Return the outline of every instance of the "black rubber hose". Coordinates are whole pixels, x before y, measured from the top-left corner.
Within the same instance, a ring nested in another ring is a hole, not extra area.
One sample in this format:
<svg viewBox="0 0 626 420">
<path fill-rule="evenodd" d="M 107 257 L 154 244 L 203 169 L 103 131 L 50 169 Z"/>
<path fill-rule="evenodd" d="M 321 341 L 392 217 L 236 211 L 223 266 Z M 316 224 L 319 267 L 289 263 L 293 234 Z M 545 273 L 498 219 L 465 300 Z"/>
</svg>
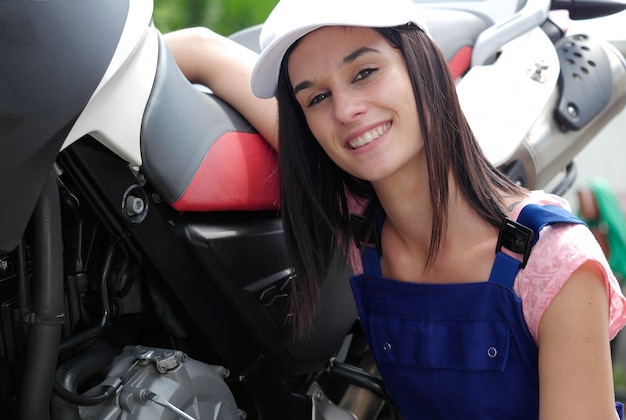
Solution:
<svg viewBox="0 0 626 420">
<path fill-rule="evenodd" d="M 103 311 L 100 323 L 76 335 L 69 338 L 61 343 L 59 347 L 59 353 L 63 353 L 84 343 L 100 334 L 108 324 L 110 315 L 110 309 L 107 284 L 110 273 L 112 269 L 115 252 L 115 248 L 113 244 L 110 243 L 105 254 L 105 258 L 99 279 L 99 288 L 102 307 L 102 311 Z"/>
<path fill-rule="evenodd" d="M 79 355 L 69 360 L 59 367 L 56 374 L 56 380 L 54 384 L 54 391 L 63 399 L 72 404 L 80 406 L 90 406 L 97 405 L 111 398 L 115 395 L 115 388 L 111 386 L 103 387 L 103 391 L 100 395 L 90 396 L 82 396 L 77 393 L 78 387 L 86 380 L 107 367 L 113 362 L 114 356 L 114 350 L 106 343 L 97 339 L 92 347 Z"/>
<path fill-rule="evenodd" d="M 51 173 L 47 180 L 33 215 L 34 241 L 32 299 L 32 313 L 28 316 L 31 326 L 28 340 L 22 386 L 20 396 L 20 420 L 49 420 L 50 401 L 55 372 L 63 318 L 63 249 L 59 196 L 55 176 Z"/>
</svg>

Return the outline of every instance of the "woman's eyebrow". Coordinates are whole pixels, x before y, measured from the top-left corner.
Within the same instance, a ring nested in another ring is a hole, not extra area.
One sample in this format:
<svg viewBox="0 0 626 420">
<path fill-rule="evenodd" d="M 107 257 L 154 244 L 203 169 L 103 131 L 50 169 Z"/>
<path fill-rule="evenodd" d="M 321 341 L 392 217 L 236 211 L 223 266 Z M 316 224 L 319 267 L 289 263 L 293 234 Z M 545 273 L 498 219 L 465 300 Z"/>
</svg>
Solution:
<svg viewBox="0 0 626 420">
<path fill-rule="evenodd" d="M 305 89 L 311 86 L 313 84 L 309 81 L 304 81 L 300 83 L 293 88 L 293 95 L 296 96 L 296 94 L 300 91 Z"/>
<path fill-rule="evenodd" d="M 381 51 L 376 49 L 368 47 L 362 47 L 357 49 L 348 55 L 342 60 L 344 65 L 353 62 L 361 56 L 367 53 L 373 52 L 377 53 Z M 294 96 L 300 91 L 309 87 L 313 84 L 309 81 L 303 81 L 294 87 L 293 92 Z"/>
<path fill-rule="evenodd" d="M 379 52 L 379 51 L 373 48 L 367 47 L 361 47 L 345 57 L 344 56 L 343 62 L 344 64 L 348 64 L 354 61 L 361 56 L 367 53 L 372 52 Z"/>
</svg>

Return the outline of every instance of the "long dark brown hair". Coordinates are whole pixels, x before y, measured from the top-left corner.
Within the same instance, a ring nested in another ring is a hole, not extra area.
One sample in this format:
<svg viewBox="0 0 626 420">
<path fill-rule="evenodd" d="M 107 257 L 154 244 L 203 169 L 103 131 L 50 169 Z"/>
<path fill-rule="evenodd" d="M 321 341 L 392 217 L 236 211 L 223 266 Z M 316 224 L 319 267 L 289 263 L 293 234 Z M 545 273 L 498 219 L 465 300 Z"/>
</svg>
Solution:
<svg viewBox="0 0 626 420">
<path fill-rule="evenodd" d="M 352 245 L 352 234 L 348 204 L 351 198 L 375 206 L 379 205 L 371 184 L 350 175 L 341 169 L 327 156 L 310 131 L 301 108 L 294 96 L 287 69 L 288 58 L 296 42 L 283 58 L 277 88 L 279 119 L 279 152 L 282 212 L 288 256 L 296 274 L 292 296 L 292 310 L 295 316 L 295 330 L 301 334 L 306 333 L 314 322 L 321 283 L 325 278 L 333 254 L 338 251 L 347 256 Z M 414 24 L 396 27 L 376 29 L 392 46 L 400 51 L 406 62 L 417 106 L 429 174 L 431 204 L 433 209 L 431 238 L 427 267 L 436 259 L 446 227 L 449 191 L 448 182 L 451 175 L 460 191 L 477 213 L 492 225 L 499 227 L 504 217 L 504 211 L 499 192 L 518 194 L 522 191 L 485 158 L 461 110 L 454 83 L 445 59 L 433 40 Z"/>
</svg>

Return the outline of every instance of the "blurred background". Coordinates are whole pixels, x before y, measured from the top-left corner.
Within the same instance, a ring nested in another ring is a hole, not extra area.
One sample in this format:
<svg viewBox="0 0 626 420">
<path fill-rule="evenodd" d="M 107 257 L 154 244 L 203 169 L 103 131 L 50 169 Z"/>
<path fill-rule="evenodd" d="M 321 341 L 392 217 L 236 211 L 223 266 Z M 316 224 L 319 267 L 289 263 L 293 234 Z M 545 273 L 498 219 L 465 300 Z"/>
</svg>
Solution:
<svg viewBox="0 0 626 420">
<path fill-rule="evenodd" d="M 241 29 L 261 23 L 266 19 L 277 0 L 155 0 L 154 11 L 154 21 L 157 28 L 163 33 L 182 28 L 196 26 L 205 26 L 223 35 L 229 35 Z"/>
</svg>

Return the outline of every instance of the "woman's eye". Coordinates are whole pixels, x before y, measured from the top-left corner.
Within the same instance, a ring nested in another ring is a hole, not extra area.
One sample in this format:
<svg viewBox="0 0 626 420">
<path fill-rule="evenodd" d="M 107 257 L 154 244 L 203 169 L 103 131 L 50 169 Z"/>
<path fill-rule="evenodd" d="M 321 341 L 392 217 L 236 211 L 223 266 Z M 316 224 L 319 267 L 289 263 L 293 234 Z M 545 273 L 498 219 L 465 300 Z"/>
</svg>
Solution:
<svg viewBox="0 0 626 420">
<path fill-rule="evenodd" d="M 368 68 L 361 70 L 357 75 L 354 80 L 357 81 L 368 78 L 370 76 L 375 73 L 378 69 L 374 68 Z"/>
<path fill-rule="evenodd" d="M 330 93 L 324 93 L 317 95 L 311 99 L 310 103 L 309 101 L 309 106 L 312 106 L 319 103 L 325 99 L 330 96 Z"/>
</svg>

